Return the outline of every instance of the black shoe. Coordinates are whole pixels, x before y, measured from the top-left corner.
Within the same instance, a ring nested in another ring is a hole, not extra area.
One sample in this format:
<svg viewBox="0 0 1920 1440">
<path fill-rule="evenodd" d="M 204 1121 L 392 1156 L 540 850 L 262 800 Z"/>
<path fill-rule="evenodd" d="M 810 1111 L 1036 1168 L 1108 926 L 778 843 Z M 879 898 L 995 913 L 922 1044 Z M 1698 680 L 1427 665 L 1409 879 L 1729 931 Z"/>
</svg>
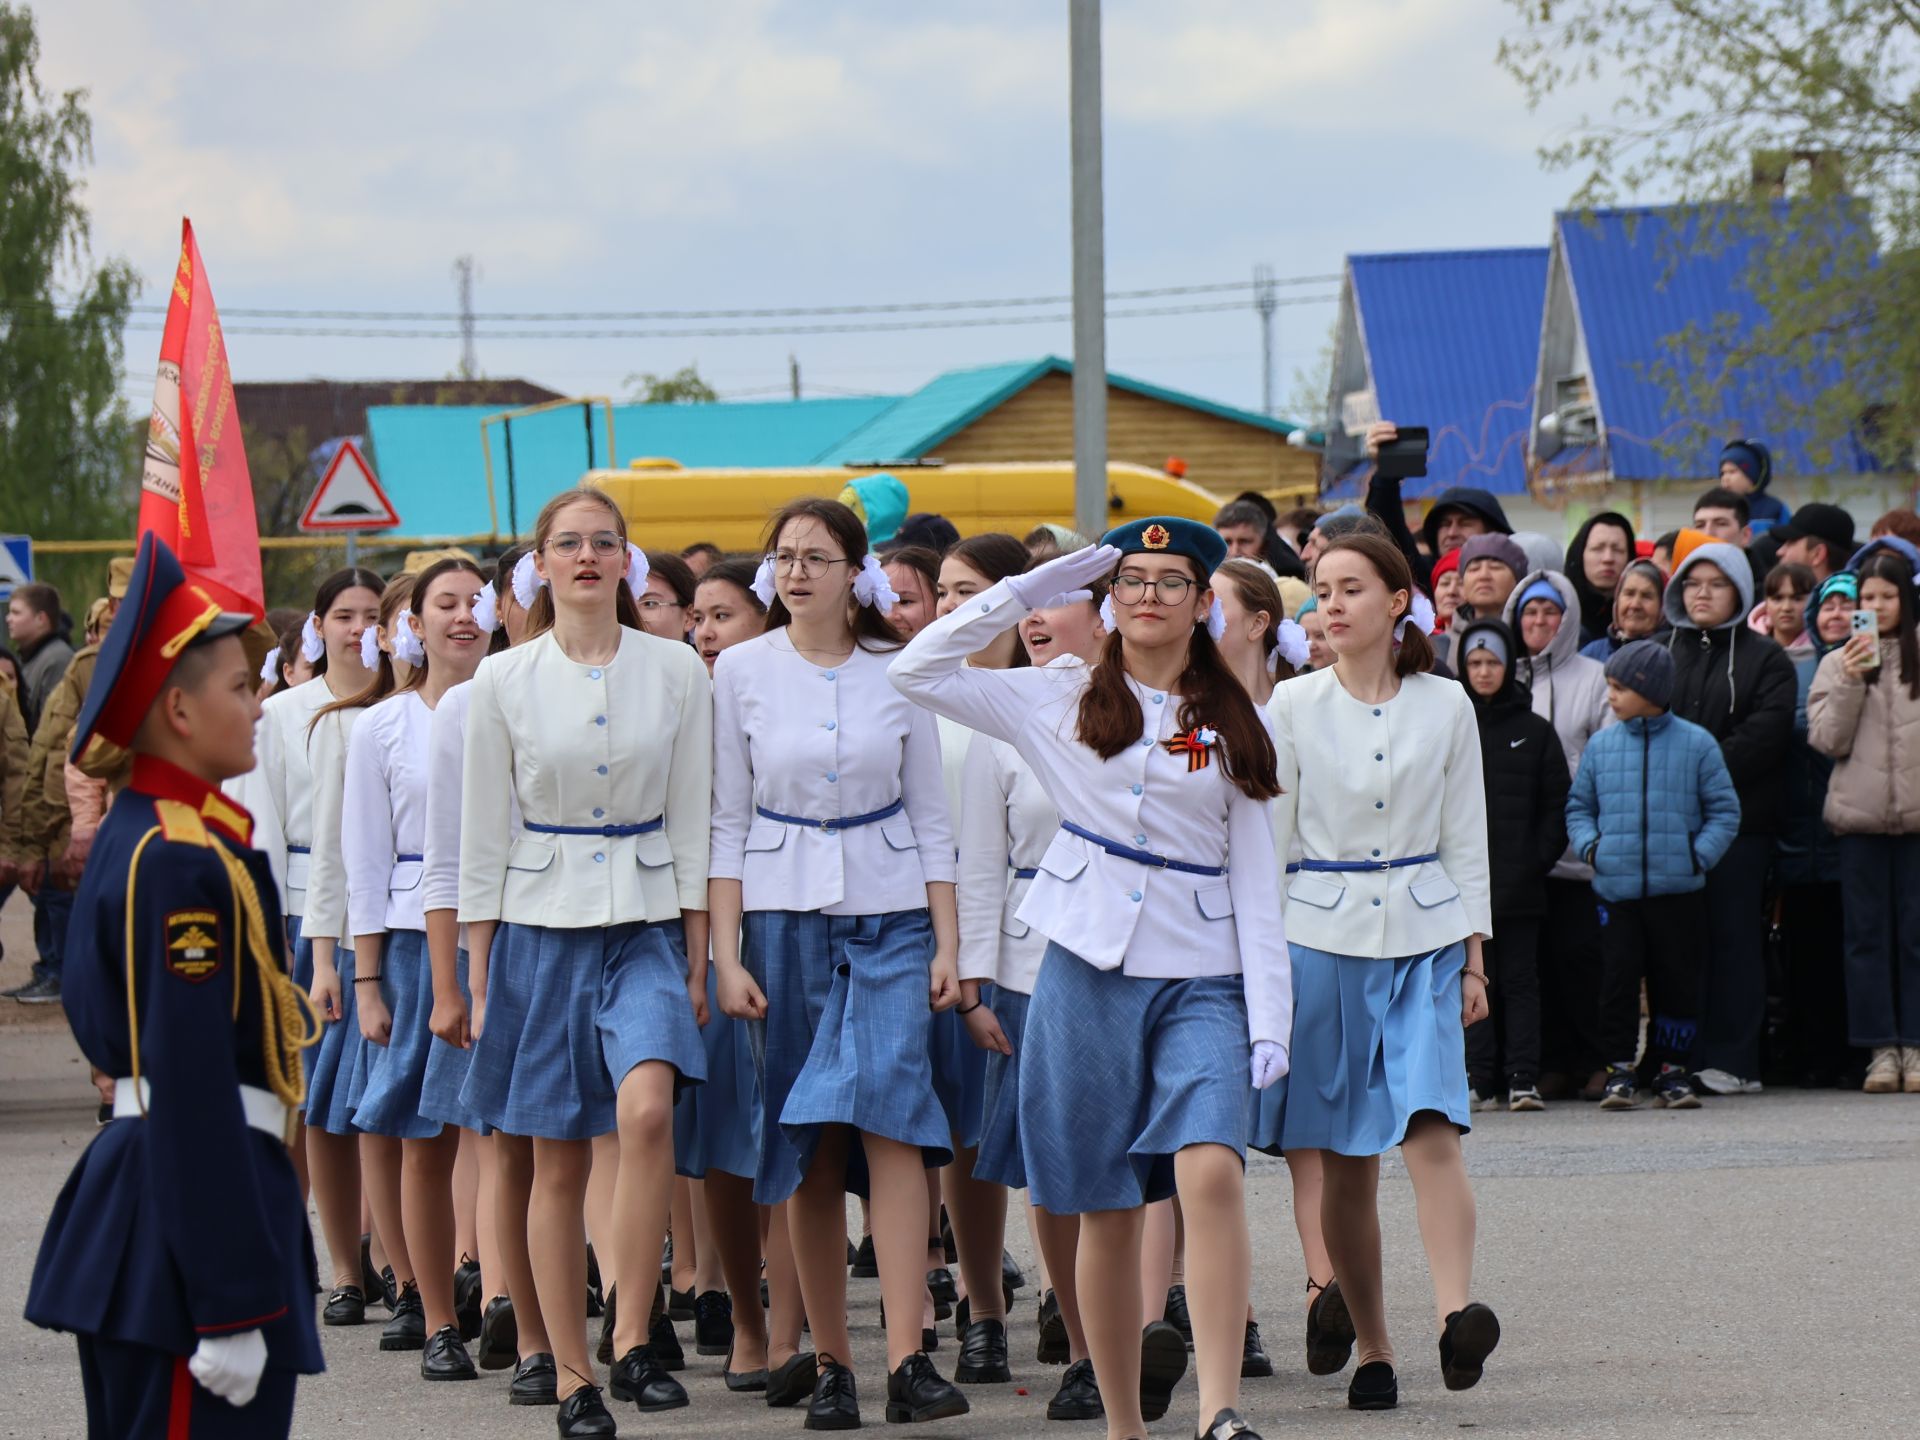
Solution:
<svg viewBox="0 0 1920 1440">
<path fill-rule="evenodd" d="M 886 1415 L 888 1423 L 921 1423 L 969 1414 L 970 1406 L 964 1395 L 953 1385 L 940 1376 L 925 1353 L 917 1353 L 908 1356 L 888 1377 Z"/>
<path fill-rule="evenodd" d="M 478 1339 L 477 1363 L 481 1369 L 492 1371 L 509 1368 L 515 1364 L 518 1337 L 517 1320 L 512 1302 L 507 1296 L 496 1296 L 486 1304 Z"/>
<path fill-rule="evenodd" d="M 952 1307 L 958 1300 L 957 1286 L 952 1271 L 944 1267 L 927 1271 L 925 1278 L 926 1287 L 936 1306 L 936 1317 L 942 1319 L 947 1318 L 951 1311 L 942 1312 L 939 1307 L 943 1306 Z"/>
<path fill-rule="evenodd" d="M 471 1341 L 479 1336 L 483 1316 L 480 1293 L 481 1273 L 479 1263 L 468 1258 L 456 1268 L 453 1289 L 456 1318 L 462 1340 Z"/>
<path fill-rule="evenodd" d="M 723 1377 L 728 1390 L 737 1393 L 753 1392 L 757 1393 L 764 1392 L 768 1389 L 769 1373 L 765 1367 L 746 1372 L 735 1372 L 731 1370 L 732 1348 L 730 1345 L 723 1366 Z"/>
<path fill-rule="evenodd" d="M 728 1354 L 732 1346 L 734 1334 L 731 1298 L 723 1291 L 708 1291 L 697 1296 L 695 1302 L 696 1353 L 707 1356 Z"/>
<path fill-rule="evenodd" d="M 1186 1372 L 1188 1364 L 1187 1345 L 1173 1325 L 1165 1320 L 1146 1325 L 1142 1333 L 1140 1400 L 1143 1419 L 1151 1423 L 1162 1418 L 1169 1407 L 1173 1389 Z"/>
<path fill-rule="evenodd" d="M 830 1360 L 820 1364 L 803 1428 L 810 1430 L 847 1430 L 861 1427 L 855 1378 L 851 1370 Z"/>
<path fill-rule="evenodd" d="M 1470 1301 L 1466 1306 L 1448 1316 L 1439 1344 L 1443 1380 L 1447 1389 L 1457 1391 L 1472 1388 L 1481 1379 L 1484 1362 L 1497 1346 L 1500 1338 L 1500 1325 L 1494 1313 L 1487 1305 Z"/>
<path fill-rule="evenodd" d="M 1398 1396 L 1396 1376 L 1392 1366 L 1384 1361 L 1372 1361 L 1359 1366 L 1349 1385 L 1348 1404 L 1349 1409 L 1368 1411 L 1397 1409 Z"/>
<path fill-rule="evenodd" d="M 30 983 L 12 996 L 18 1003 L 29 1005 L 57 1004 L 62 1000 L 61 981 L 57 976 L 48 976 Z"/>
<path fill-rule="evenodd" d="M 424 1307 L 416 1285 L 410 1280 L 400 1291 L 392 1317 L 384 1326 L 378 1348 L 382 1351 L 407 1351 L 424 1349 L 426 1342 Z"/>
<path fill-rule="evenodd" d="M 940 1212 L 940 1241 L 946 1263 L 949 1267 L 958 1263 L 957 1244 L 946 1207 L 942 1204 Z"/>
<path fill-rule="evenodd" d="M 1191 1350 L 1193 1346 L 1193 1333 L 1184 1284 L 1172 1286 L 1168 1289 L 1163 1319 L 1178 1331 L 1187 1349 Z"/>
<path fill-rule="evenodd" d="M 589 1243 L 587 1247 L 587 1278 L 586 1319 L 600 1318 L 604 1308 L 606 1290 L 593 1246 Z"/>
<path fill-rule="evenodd" d="M 771 1408 L 786 1408 L 794 1406 L 811 1397 L 818 1378 L 818 1369 L 815 1353 L 802 1351 L 768 1372 L 765 1389 L 767 1405 Z"/>
<path fill-rule="evenodd" d="M 686 1366 L 685 1352 L 674 1330 L 671 1319 L 664 1314 L 655 1318 L 651 1325 L 647 1344 L 654 1352 L 662 1369 L 670 1372 L 684 1370 Z"/>
<path fill-rule="evenodd" d="M 1089 1421 L 1103 1418 L 1105 1413 L 1090 1358 L 1068 1364 L 1057 1392 L 1047 1406 L 1047 1420 L 1052 1421 Z"/>
<path fill-rule="evenodd" d="M 420 1366 L 421 1379 L 431 1381 L 460 1381 L 477 1379 L 477 1372 L 457 1329 L 450 1325 L 437 1330 L 426 1344 Z"/>
<path fill-rule="evenodd" d="M 1265 1351 L 1257 1322 L 1250 1320 L 1246 1322 L 1241 1378 L 1268 1378 L 1273 1376 L 1274 1368 L 1271 1359 Z"/>
<path fill-rule="evenodd" d="M 1262 1440 L 1258 1433 L 1249 1426 L 1235 1410 L 1228 1408 L 1217 1413 L 1210 1425 L 1196 1436 L 1196 1440 Z"/>
<path fill-rule="evenodd" d="M 686 1407 L 690 1401 L 684 1388 L 663 1369 L 650 1346 L 642 1345 L 630 1349 L 612 1370 L 608 1388 L 613 1399 L 633 1402 L 643 1414 Z"/>
<path fill-rule="evenodd" d="M 363 1234 L 360 1240 L 360 1254 L 361 1290 L 366 1303 L 370 1305 L 378 1301 L 391 1307 L 394 1299 L 384 1283 L 385 1277 L 372 1266 L 370 1255 L 371 1235 Z"/>
<path fill-rule="evenodd" d="M 1004 1321 L 990 1318 L 968 1324 L 962 1340 L 954 1378 L 957 1384 L 1011 1384 L 1008 1341 Z"/>
<path fill-rule="evenodd" d="M 601 1326 L 595 1353 L 596 1360 L 603 1365 L 610 1366 L 613 1362 L 613 1339 L 617 1290 L 610 1286 L 606 1291 L 601 1316 Z"/>
<path fill-rule="evenodd" d="M 1309 1306 L 1306 1335 L 1307 1365 L 1312 1375 L 1333 1375 L 1344 1369 L 1350 1358 L 1357 1336 L 1344 1298 L 1335 1279 L 1317 1293 Z"/>
<path fill-rule="evenodd" d="M 878 1277 L 877 1261 L 871 1234 L 862 1237 L 856 1250 L 851 1265 L 850 1273 L 853 1278 L 865 1278 L 870 1279 Z"/>
<path fill-rule="evenodd" d="M 1036 1358 L 1039 1364 L 1067 1364 L 1071 1357 L 1068 1337 L 1055 1292 L 1049 1288 L 1042 1296 L 1038 1312 Z"/>
<path fill-rule="evenodd" d="M 364 1293 L 359 1287 L 349 1284 L 337 1286 L 330 1294 L 323 1311 L 322 1320 L 324 1325 L 331 1327 L 358 1326 L 365 1322 L 366 1303 Z"/>
<path fill-rule="evenodd" d="M 1007 1250 L 1003 1249 L 1002 1262 L 1002 1273 L 1003 1287 L 1009 1291 L 1016 1292 L 1026 1287 L 1027 1282 L 1023 1271 Z"/>
<path fill-rule="evenodd" d="M 560 1403 L 557 1419 L 558 1432 L 563 1440 L 571 1440 L 575 1437 L 610 1437 L 618 1434 L 616 1422 L 604 1403 L 600 1388 L 585 1384 Z"/>
<path fill-rule="evenodd" d="M 673 1321 L 683 1323 L 693 1321 L 696 1317 L 696 1298 L 694 1289 L 690 1287 L 683 1291 L 669 1288 L 670 1300 L 668 1306 L 668 1317 Z"/>
<path fill-rule="evenodd" d="M 509 1387 L 508 1396 L 509 1404 L 517 1406 L 546 1406 L 559 1404 L 556 1389 L 557 1371 L 553 1355 L 542 1352 L 530 1356 L 516 1365 Z"/>
<path fill-rule="evenodd" d="M 391 1313 L 396 1309 L 399 1297 L 399 1289 L 392 1266 L 388 1265 L 382 1268 L 380 1274 L 380 1288 L 385 1304 Z"/>
</svg>

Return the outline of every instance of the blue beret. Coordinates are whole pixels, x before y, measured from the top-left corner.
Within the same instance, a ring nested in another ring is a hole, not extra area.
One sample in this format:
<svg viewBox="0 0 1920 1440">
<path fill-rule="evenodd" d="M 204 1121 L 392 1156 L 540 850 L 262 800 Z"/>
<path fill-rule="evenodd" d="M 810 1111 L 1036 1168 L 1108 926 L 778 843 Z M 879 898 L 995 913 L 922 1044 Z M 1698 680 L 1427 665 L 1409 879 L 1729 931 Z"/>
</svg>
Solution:
<svg viewBox="0 0 1920 1440">
<path fill-rule="evenodd" d="M 1227 558 L 1226 543 L 1210 525 L 1179 517 L 1150 517 L 1117 527 L 1102 537 L 1101 543 L 1118 548 L 1124 554 L 1160 554 L 1181 556 L 1197 563 L 1205 576 L 1210 576 Z"/>
</svg>

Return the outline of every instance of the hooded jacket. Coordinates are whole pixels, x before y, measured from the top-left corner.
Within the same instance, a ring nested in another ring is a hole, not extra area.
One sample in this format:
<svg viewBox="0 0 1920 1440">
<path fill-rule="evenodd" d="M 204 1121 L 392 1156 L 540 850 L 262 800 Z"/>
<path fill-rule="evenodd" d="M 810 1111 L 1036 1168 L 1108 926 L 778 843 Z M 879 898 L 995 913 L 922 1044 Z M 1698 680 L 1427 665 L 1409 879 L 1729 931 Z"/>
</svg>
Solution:
<svg viewBox="0 0 1920 1440">
<path fill-rule="evenodd" d="M 1744 621 L 1753 604 L 1753 581 L 1745 552 L 1729 543 L 1712 542 L 1695 547 L 1676 568 L 1662 601 L 1671 630 L 1667 643 L 1677 671 L 1670 712 L 1703 727 L 1718 740 L 1741 803 L 1741 834 L 1773 835 L 1779 828 L 1781 817 L 1781 776 L 1791 742 L 1797 689 L 1793 663 L 1777 643 L 1749 631 Z M 1702 562 L 1715 566 L 1734 584 L 1737 600 L 1733 614 L 1713 629 L 1703 631 L 1687 617 L 1683 592 L 1685 577 Z"/>
<path fill-rule="evenodd" d="M 1775 851 L 1775 875 L 1785 887 L 1840 882 L 1838 842 L 1822 816 L 1834 763 L 1809 744 L 1807 702 L 1814 676 L 1823 657 L 1839 646 L 1820 641 L 1818 634 L 1818 614 L 1824 600 L 1836 592 L 1846 595 L 1857 605 L 1858 578 L 1849 572 L 1840 572 L 1817 585 L 1807 601 L 1805 638 L 1810 642 L 1804 651 L 1788 651 L 1796 672 L 1797 695 L 1793 738 L 1783 779 L 1783 811 Z"/>
<path fill-rule="evenodd" d="M 1807 700 L 1808 742 L 1834 762 L 1824 807 L 1824 821 L 1837 834 L 1909 834 L 1920 832 L 1920 698 L 1914 698 L 1902 661 L 1899 637 L 1883 634 L 1879 639 L 1880 670 L 1872 683 L 1846 672 L 1837 646 L 1819 662 Z M 1853 557 L 1855 567 L 1875 546 L 1869 545 Z"/>
<path fill-rule="evenodd" d="M 1513 531 L 1497 499 L 1486 489 L 1461 486 L 1448 487 L 1433 499 L 1421 527 L 1422 550 L 1407 524 L 1400 479 L 1380 477 L 1376 472 L 1369 482 L 1365 503 L 1366 511 L 1378 517 L 1407 558 L 1417 584 L 1431 595 L 1432 567 L 1440 552 L 1437 540 L 1438 523 L 1445 509 L 1465 510 L 1484 520 L 1490 530 L 1507 535 Z"/>
<path fill-rule="evenodd" d="M 1482 697 L 1462 678 L 1478 721 L 1487 799 L 1487 830 L 1493 910 L 1497 934 L 1500 917 L 1533 917 L 1546 913 L 1544 881 L 1567 847 L 1566 812 L 1571 773 L 1551 723 L 1533 712 L 1527 690 L 1516 681 L 1512 662 L 1508 663 L 1501 688 L 1492 697 Z M 1464 656 L 1470 636 L 1479 631 L 1497 632 L 1511 657 L 1520 649 L 1510 631 L 1497 619 L 1471 621 L 1458 635 L 1458 654 Z"/>
<path fill-rule="evenodd" d="M 1597 526 L 1604 525 L 1623 530 L 1627 538 L 1627 565 L 1634 561 L 1636 537 L 1631 521 L 1621 513 L 1608 511 L 1593 515 L 1579 527 L 1565 551 L 1564 570 L 1581 602 L 1582 610 L 1581 643 L 1583 647 L 1607 636 L 1612 617 L 1613 594 L 1592 584 L 1584 572 L 1584 553 L 1591 531 Z"/>
</svg>

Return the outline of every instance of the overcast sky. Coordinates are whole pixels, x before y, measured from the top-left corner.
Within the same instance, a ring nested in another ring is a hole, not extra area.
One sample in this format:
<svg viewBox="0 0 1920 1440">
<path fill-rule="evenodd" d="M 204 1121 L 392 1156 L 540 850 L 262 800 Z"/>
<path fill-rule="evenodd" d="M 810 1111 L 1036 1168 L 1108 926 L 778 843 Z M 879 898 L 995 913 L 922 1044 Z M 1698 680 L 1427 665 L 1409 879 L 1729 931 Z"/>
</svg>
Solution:
<svg viewBox="0 0 1920 1440">
<path fill-rule="evenodd" d="M 454 257 L 478 258 L 478 312 L 758 309 L 1064 295 L 1071 286 L 1065 0 L 971 0 L 964 5 L 752 0 L 547 6 L 339 1 L 302 7 L 91 0 L 37 7 L 47 86 L 87 88 L 98 154 L 88 184 L 96 256 L 124 255 L 148 280 L 143 303 L 163 306 L 182 214 L 191 215 L 221 309 L 455 310 Z M 1263 261 L 1281 278 L 1336 275 L 1350 252 L 1543 243 L 1573 181 L 1541 170 L 1534 151 L 1555 134 L 1493 62 L 1513 13 L 1503 0 L 1107 0 L 1105 26 L 1107 278 L 1113 290 L 1243 281 Z M 627 375 L 693 364 L 728 397 L 783 394 L 792 351 L 809 393 L 902 392 L 951 367 L 1071 352 L 1066 323 L 846 334 L 602 339 L 492 338 L 512 326 L 480 320 L 482 373 L 524 377 L 572 394 L 623 393 Z M 1111 321 L 1111 368 L 1251 409 L 1260 405 L 1260 328 L 1244 291 L 1129 302 L 1114 309 L 1226 303 L 1246 309 Z M 458 340 L 248 336 L 246 329 L 291 322 L 227 317 L 237 379 L 443 377 L 458 365 Z M 1279 396 L 1325 343 L 1331 300 L 1278 311 Z M 150 390 L 159 314 L 142 314 L 127 338 L 128 391 L 143 407 Z M 609 329 L 711 328 L 768 322 L 622 322 Z M 1282 298 L 1332 296 L 1334 284 L 1281 287 Z"/>
</svg>

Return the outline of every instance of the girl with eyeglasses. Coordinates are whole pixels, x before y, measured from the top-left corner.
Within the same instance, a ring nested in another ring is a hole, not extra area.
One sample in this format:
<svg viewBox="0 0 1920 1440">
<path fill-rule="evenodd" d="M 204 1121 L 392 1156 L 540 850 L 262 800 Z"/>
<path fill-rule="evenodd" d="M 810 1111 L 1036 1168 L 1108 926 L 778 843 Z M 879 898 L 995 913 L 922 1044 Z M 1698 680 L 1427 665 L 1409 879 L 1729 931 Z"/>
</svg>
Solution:
<svg viewBox="0 0 1920 1440">
<path fill-rule="evenodd" d="M 774 518 L 754 588 L 768 605 L 767 632 L 721 653 L 714 667 L 715 755 L 711 880 L 713 949 L 724 1012 L 751 1022 L 761 1093 L 761 1152 L 754 1198 L 785 1209 L 816 1354 L 785 1354 L 776 1335 L 766 1396 L 770 1405 L 793 1405 L 808 1395 L 807 1429 L 853 1428 L 861 1422 L 846 1322 L 845 1191 L 870 1185 L 873 1233 L 887 1320 L 889 1422 L 920 1422 L 968 1413 L 967 1399 L 935 1370 L 920 1336 L 927 1204 L 925 1169 L 951 1161 L 951 1130 L 935 1096 L 929 1053 L 931 1014 L 958 1001 L 955 853 L 933 716 L 900 697 L 886 682 L 886 660 L 899 646 L 886 615 L 895 596 L 854 512 L 835 501 L 796 500 Z"/>
</svg>

